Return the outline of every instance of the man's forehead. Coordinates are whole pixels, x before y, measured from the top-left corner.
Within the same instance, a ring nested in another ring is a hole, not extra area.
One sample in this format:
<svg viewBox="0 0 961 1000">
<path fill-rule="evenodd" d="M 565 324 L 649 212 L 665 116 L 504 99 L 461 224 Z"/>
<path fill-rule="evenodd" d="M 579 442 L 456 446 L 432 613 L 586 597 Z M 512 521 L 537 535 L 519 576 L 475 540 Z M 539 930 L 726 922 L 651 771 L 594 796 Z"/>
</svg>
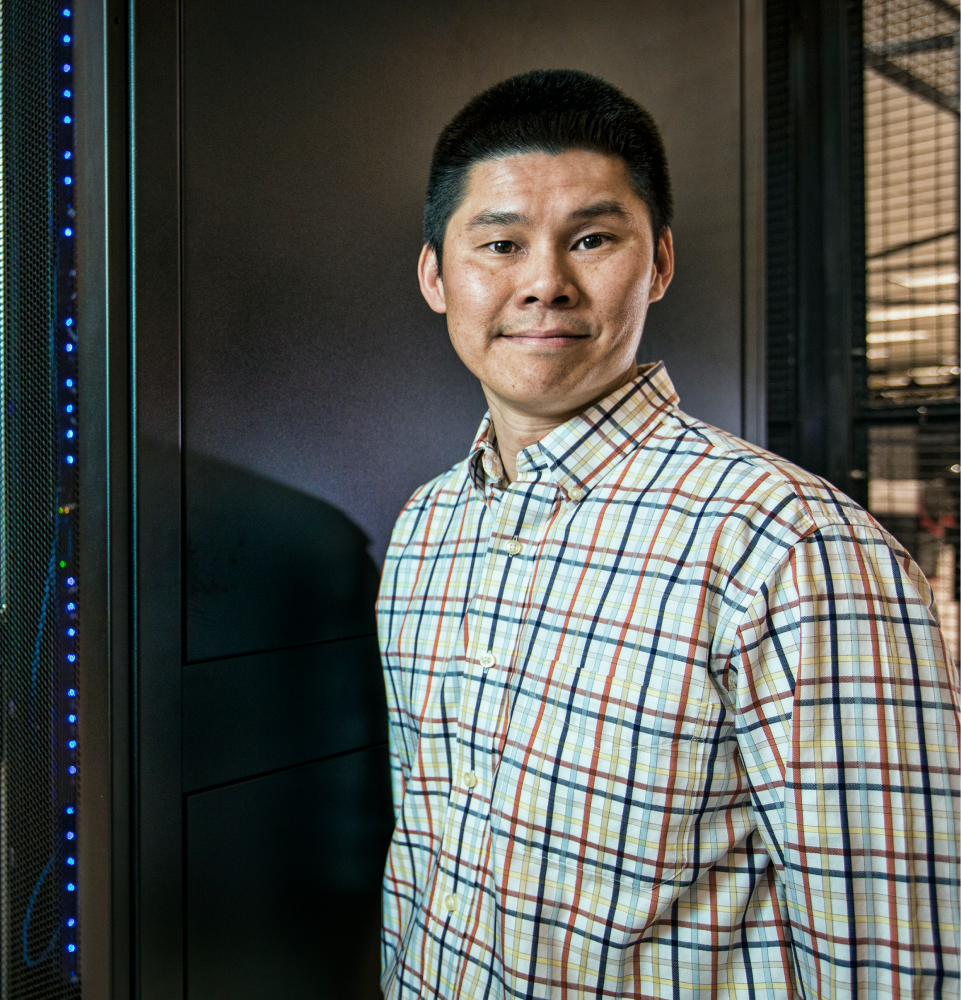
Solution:
<svg viewBox="0 0 961 1000">
<path fill-rule="evenodd" d="M 487 226 L 532 225 L 531 209 L 544 210 L 573 222 L 608 216 L 633 217 L 640 211 L 646 215 L 646 206 L 636 193 L 622 158 L 585 150 L 569 150 L 556 155 L 540 152 L 517 154 L 479 162 L 472 167 L 468 175 L 464 199 L 456 212 L 467 227 L 472 229 Z"/>
</svg>

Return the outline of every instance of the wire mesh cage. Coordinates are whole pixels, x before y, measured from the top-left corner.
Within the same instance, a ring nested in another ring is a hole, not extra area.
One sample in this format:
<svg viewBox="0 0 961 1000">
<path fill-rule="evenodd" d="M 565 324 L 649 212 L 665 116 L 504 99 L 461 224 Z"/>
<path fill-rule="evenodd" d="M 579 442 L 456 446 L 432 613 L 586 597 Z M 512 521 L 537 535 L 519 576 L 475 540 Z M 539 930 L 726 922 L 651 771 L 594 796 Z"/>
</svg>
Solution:
<svg viewBox="0 0 961 1000">
<path fill-rule="evenodd" d="M 80 996 L 79 960 L 77 819 L 79 806 L 78 669 L 76 362 L 77 326 L 74 285 L 74 122 L 72 10 L 45 0 L 1 0 L 0 11 L 0 376 L 1 445 L 0 450 L 0 604 L 0 999 L 42 1000 Z"/>
<path fill-rule="evenodd" d="M 959 239 L 958 190 L 959 144 L 959 9 L 951 0 L 866 0 L 863 6 L 867 312 L 865 410 L 867 415 L 868 507 L 915 556 L 933 587 L 949 643 L 958 656 L 958 529 L 959 441 L 956 406 L 959 392 Z"/>
</svg>

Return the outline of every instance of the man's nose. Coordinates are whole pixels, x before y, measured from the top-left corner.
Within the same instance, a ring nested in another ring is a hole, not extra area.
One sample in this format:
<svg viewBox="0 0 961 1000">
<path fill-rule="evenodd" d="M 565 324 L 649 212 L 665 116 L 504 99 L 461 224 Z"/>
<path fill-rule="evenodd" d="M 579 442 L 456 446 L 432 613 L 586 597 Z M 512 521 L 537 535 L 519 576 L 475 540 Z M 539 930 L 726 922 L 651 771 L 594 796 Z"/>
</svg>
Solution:
<svg viewBox="0 0 961 1000">
<path fill-rule="evenodd" d="M 554 248 L 533 248 L 526 263 L 520 270 L 518 283 L 515 294 L 515 304 L 521 308 L 539 305 L 554 308 L 570 308 L 579 302 L 579 292 L 567 254 Z"/>
</svg>

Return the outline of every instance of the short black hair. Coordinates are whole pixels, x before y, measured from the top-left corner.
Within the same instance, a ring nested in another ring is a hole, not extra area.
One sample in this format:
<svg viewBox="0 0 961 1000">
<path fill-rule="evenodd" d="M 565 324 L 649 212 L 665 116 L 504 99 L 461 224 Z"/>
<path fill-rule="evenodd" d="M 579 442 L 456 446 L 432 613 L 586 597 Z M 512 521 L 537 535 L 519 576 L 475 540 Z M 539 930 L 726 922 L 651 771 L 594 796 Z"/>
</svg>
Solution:
<svg viewBox="0 0 961 1000">
<path fill-rule="evenodd" d="M 424 237 L 440 263 L 447 224 L 465 196 L 467 176 L 474 164 L 512 155 L 540 152 L 556 155 L 567 150 L 582 149 L 622 158 L 637 192 L 649 209 L 655 244 L 673 218 L 673 201 L 665 150 L 654 118 L 638 103 L 601 78 L 576 70 L 535 70 L 506 79 L 474 97 L 439 134 L 431 162 L 424 215 Z"/>
</svg>

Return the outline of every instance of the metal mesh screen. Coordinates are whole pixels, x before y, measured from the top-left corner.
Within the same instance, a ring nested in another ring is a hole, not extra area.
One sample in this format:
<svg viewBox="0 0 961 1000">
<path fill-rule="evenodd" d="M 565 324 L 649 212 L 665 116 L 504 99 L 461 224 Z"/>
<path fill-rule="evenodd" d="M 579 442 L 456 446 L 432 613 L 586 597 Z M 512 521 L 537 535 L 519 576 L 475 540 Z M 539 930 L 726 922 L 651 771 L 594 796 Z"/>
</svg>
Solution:
<svg viewBox="0 0 961 1000">
<path fill-rule="evenodd" d="M 74 282 L 72 11 L 47 0 L 0 0 L 0 356 L 2 360 L 2 451 L 0 455 L 0 564 L 3 608 L 0 629 L 0 1000 L 79 997 L 76 824 L 78 807 L 76 509 L 76 326 Z"/>
<path fill-rule="evenodd" d="M 958 168 L 959 138 L 958 5 L 948 0 L 864 0 L 864 79 L 867 295 L 867 376 L 864 411 L 867 425 L 868 507 L 916 557 L 935 591 L 949 643 L 958 656 L 958 489 L 959 263 Z"/>
<path fill-rule="evenodd" d="M 793 167 L 795 155 L 790 108 L 789 10 L 787 4 L 773 3 L 766 7 L 766 51 L 767 189 L 766 193 L 768 334 L 767 351 L 767 445 L 776 454 L 793 455 L 797 447 L 795 428 L 796 394 L 796 300 L 795 273 L 797 264 L 795 252 L 796 230 L 793 207 L 796 179 Z"/>
<path fill-rule="evenodd" d="M 900 402 L 958 397 L 958 214 L 957 191 L 958 147 L 958 16 L 931 0 L 867 0 L 864 10 L 865 54 L 865 100 L 868 291 L 868 391 L 871 398 Z"/>
</svg>

